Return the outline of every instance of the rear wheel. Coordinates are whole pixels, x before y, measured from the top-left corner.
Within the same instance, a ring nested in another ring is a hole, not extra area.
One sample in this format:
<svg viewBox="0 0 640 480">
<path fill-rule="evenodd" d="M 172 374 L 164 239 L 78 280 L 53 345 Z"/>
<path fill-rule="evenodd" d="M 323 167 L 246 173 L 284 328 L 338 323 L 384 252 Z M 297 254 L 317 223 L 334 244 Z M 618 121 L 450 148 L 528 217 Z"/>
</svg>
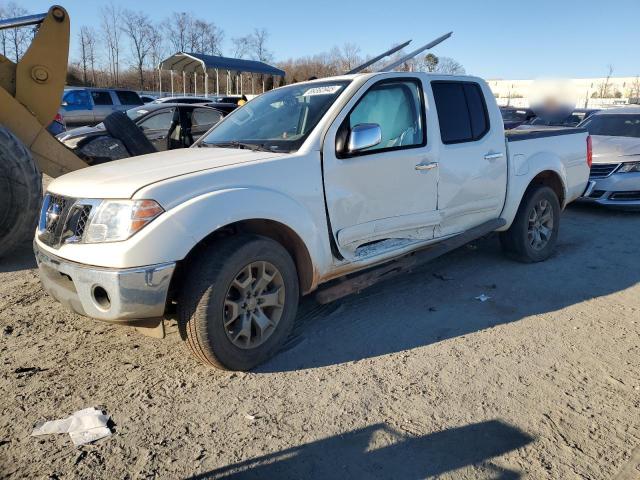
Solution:
<svg viewBox="0 0 640 480">
<path fill-rule="evenodd" d="M 32 240 L 37 222 L 42 196 L 42 176 L 30 153 L 23 143 L 5 127 L 0 124 L 0 258 L 5 256 L 17 247 L 28 244 Z"/>
<path fill-rule="evenodd" d="M 293 326 L 299 300 L 298 279 L 294 263 L 287 251 L 278 243 L 268 238 L 250 235 L 243 235 L 224 239 L 199 252 L 189 263 L 178 304 L 180 333 L 194 355 L 203 363 L 230 370 L 248 370 L 270 358 L 288 337 Z"/>
<path fill-rule="evenodd" d="M 527 263 L 544 261 L 553 254 L 557 242 L 560 220 L 560 207 L 559 200 L 554 190 L 546 186 L 534 186 L 528 190 L 522 202 L 512 225 L 507 231 L 500 234 L 501 244 L 506 253 L 518 260 Z"/>
</svg>

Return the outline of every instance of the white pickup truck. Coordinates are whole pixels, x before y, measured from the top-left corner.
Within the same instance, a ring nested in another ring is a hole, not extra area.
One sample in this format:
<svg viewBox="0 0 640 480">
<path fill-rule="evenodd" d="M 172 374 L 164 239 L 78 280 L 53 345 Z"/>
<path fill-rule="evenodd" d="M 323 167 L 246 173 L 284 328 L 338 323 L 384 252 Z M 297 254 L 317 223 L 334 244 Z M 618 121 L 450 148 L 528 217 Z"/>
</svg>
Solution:
<svg viewBox="0 0 640 480">
<path fill-rule="evenodd" d="M 479 78 L 390 72 L 341 76 L 284 86 L 261 95 L 228 116 L 190 149 L 157 153 L 83 169 L 57 178 L 48 187 L 34 244 L 43 285 L 51 295 L 80 314 L 102 320 L 147 328 L 163 336 L 163 318 L 177 313 L 180 334 L 196 357 L 205 363 L 229 369 L 250 369 L 273 355 L 292 330 L 300 295 L 312 292 L 324 303 L 358 290 L 493 231 L 499 231 L 502 245 L 511 256 L 527 262 L 544 261 L 554 252 L 562 208 L 585 192 L 590 170 L 590 139 L 584 130 L 574 129 L 513 132 L 505 137 L 501 115 L 487 84 Z"/>
</svg>

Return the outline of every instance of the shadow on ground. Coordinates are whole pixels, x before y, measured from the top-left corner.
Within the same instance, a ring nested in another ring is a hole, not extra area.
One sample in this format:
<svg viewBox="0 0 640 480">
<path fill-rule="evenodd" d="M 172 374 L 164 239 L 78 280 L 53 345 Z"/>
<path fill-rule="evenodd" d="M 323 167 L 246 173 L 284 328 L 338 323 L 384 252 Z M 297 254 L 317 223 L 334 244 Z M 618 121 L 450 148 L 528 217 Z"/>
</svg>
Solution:
<svg viewBox="0 0 640 480">
<path fill-rule="evenodd" d="M 5 273 L 30 269 L 37 268 L 35 257 L 30 242 L 28 245 L 24 245 L 0 259 L 0 273 Z"/>
<path fill-rule="evenodd" d="M 465 246 L 417 270 L 328 305 L 319 305 L 311 298 L 305 298 L 301 303 L 294 333 L 279 355 L 255 371 L 276 372 L 319 367 L 364 359 L 432 344 L 450 338 L 517 321 L 533 315 L 556 311 L 592 298 L 607 295 L 627 289 L 640 281 L 640 214 L 623 213 L 585 206 L 570 208 L 563 216 L 557 255 L 545 262 L 534 264 L 523 264 L 504 258 L 496 234 Z M 481 302 L 474 298 L 482 294 L 489 296 L 489 301 Z"/>
<path fill-rule="evenodd" d="M 381 423 L 231 465 L 194 476 L 191 480 L 208 479 L 324 479 L 339 478 L 343 479 L 380 478 L 416 479 L 435 476 L 470 466 L 478 466 L 491 473 L 491 479 L 514 480 L 522 477 L 520 472 L 504 469 L 491 464 L 490 459 L 523 447 L 532 442 L 533 438 L 519 429 L 497 420 L 492 420 L 419 436 L 408 436 Z M 370 448 L 374 435 L 383 446 Z"/>
</svg>

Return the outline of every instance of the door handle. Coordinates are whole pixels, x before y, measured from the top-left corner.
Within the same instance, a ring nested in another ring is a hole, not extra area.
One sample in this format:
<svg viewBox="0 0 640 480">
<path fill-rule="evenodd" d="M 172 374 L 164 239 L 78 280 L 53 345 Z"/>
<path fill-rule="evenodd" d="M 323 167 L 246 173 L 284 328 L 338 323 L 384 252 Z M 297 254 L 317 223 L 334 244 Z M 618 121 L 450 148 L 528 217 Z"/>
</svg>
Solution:
<svg viewBox="0 0 640 480">
<path fill-rule="evenodd" d="M 428 163 L 420 163 L 415 166 L 415 170 L 422 171 L 432 170 L 433 169 L 438 167 L 438 162 L 430 162 Z"/>
<path fill-rule="evenodd" d="M 505 155 L 504 154 L 500 152 L 496 152 L 498 153 L 487 153 L 484 157 L 485 160 L 493 160 L 501 158 Z"/>
</svg>

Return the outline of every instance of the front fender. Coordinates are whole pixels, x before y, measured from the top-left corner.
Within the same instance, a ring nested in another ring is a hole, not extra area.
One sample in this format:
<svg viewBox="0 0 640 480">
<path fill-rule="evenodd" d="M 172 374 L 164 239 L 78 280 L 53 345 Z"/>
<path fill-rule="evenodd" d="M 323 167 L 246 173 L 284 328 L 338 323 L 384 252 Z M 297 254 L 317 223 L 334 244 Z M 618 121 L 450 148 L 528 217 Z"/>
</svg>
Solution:
<svg viewBox="0 0 640 480">
<path fill-rule="evenodd" d="M 183 229 L 189 231 L 192 241 L 190 245 L 180 248 L 180 259 L 185 257 L 195 245 L 211 233 L 227 225 L 244 220 L 260 219 L 276 221 L 290 228 L 301 238 L 315 263 L 315 255 L 325 250 L 326 226 L 324 218 L 316 219 L 306 207 L 294 199 L 278 191 L 257 187 L 240 187 L 221 190 L 202 195 L 186 202 L 175 209 L 174 221 Z"/>
<path fill-rule="evenodd" d="M 75 262 L 91 265 L 115 268 L 127 268 L 181 260 L 205 237 L 220 228 L 238 221 L 254 219 L 263 219 L 276 221 L 287 226 L 299 236 L 306 246 L 314 266 L 330 264 L 330 249 L 326 232 L 326 220 L 321 215 L 317 221 L 308 209 L 290 197 L 273 190 L 255 187 L 240 187 L 220 190 L 197 196 L 167 211 L 128 240 L 121 242 L 94 244 L 64 244 L 58 251 L 41 244 L 43 250 Z"/>
</svg>

